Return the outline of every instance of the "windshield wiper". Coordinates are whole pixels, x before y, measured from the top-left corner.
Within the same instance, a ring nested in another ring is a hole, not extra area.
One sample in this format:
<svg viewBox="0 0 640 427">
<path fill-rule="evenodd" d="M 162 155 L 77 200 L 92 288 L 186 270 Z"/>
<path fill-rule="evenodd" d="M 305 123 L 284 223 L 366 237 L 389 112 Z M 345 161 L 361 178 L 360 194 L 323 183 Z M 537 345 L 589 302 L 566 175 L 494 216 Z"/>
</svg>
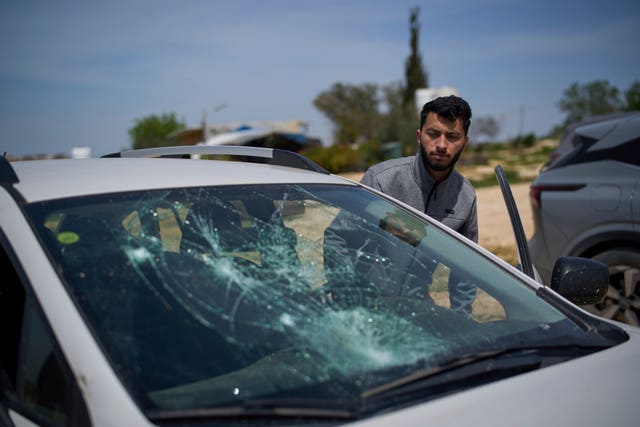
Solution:
<svg viewBox="0 0 640 427">
<path fill-rule="evenodd" d="M 147 415 L 151 421 L 169 421 L 210 418 L 275 417 L 296 417 L 326 419 L 336 419 L 345 420 L 354 419 L 355 415 L 349 410 L 331 407 L 327 407 L 327 401 L 308 399 L 253 399 L 243 401 L 236 405 L 219 406 L 178 410 L 167 410 L 149 411 Z"/>
<path fill-rule="evenodd" d="M 417 391 L 427 391 L 433 387 L 435 393 L 439 394 L 462 387 L 469 387 L 477 383 L 484 383 L 533 370 L 549 364 L 556 363 L 578 355 L 590 353 L 597 349 L 572 345 L 564 346 L 526 348 L 510 348 L 476 353 L 450 359 L 429 368 L 421 369 L 410 374 L 369 389 L 361 393 L 362 399 L 381 398 L 386 398 Z"/>
<path fill-rule="evenodd" d="M 236 404 L 188 409 L 147 411 L 147 416 L 153 421 L 181 421 L 193 419 L 218 418 L 303 418 L 329 420 L 356 420 L 368 413 L 377 412 L 385 407 L 395 406 L 399 401 L 404 401 L 417 393 L 421 397 L 432 397 L 506 378 L 598 351 L 607 347 L 571 344 L 531 347 L 505 348 L 469 354 L 446 360 L 433 366 L 428 367 L 368 389 L 350 399 L 247 399 Z"/>
</svg>

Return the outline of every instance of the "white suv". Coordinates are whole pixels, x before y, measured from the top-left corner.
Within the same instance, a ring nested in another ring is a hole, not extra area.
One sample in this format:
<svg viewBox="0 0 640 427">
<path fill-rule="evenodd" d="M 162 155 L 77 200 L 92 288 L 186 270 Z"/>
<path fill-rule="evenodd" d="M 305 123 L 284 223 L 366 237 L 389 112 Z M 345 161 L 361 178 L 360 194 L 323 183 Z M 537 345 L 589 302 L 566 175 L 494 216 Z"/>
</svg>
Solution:
<svg viewBox="0 0 640 427">
<path fill-rule="evenodd" d="M 635 401 L 640 391 L 640 370 L 619 368 L 634 365 L 640 356 L 639 329 L 595 318 L 570 302 L 593 303 L 606 293 L 606 267 L 586 260 L 562 259 L 549 288 L 542 285 L 470 241 L 407 206 L 352 181 L 328 174 L 301 156 L 276 150 L 226 147 L 179 147 L 122 153 L 116 158 L 14 162 L 0 158 L 0 324 L 2 328 L 0 425 L 277 425 L 333 425 L 359 421 L 363 425 L 511 426 L 516 425 L 631 425 L 638 422 Z M 450 309 L 449 297 L 462 282 L 477 288 L 471 314 Z M 231 154 L 272 164 L 173 158 L 124 158 L 155 155 Z"/>
</svg>

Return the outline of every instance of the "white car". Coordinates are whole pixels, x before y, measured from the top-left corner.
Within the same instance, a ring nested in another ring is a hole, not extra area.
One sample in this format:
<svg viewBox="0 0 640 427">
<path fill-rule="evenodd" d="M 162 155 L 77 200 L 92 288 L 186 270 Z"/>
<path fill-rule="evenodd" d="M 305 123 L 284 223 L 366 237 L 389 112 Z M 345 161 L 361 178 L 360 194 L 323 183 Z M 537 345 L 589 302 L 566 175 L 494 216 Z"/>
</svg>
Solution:
<svg viewBox="0 0 640 427">
<path fill-rule="evenodd" d="M 301 156 L 276 150 L 232 147 L 178 147 L 120 153 L 119 158 L 9 162 L 0 157 L 0 326 L 1 425 L 143 426 L 154 425 L 420 425 L 457 426 L 636 425 L 640 420 L 635 402 L 640 394 L 640 329 L 595 317 L 570 301 L 589 305 L 604 297 L 608 275 L 604 264 L 569 257 L 559 260 L 549 287 L 532 280 L 530 266 L 521 271 L 416 210 L 357 183 L 327 173 Z M 219 154 L 244 156 L 244 161 L 137 157 L 160 154 L 172 156 Z M 460 291 L 474 298 L 471 307 L 455 306 Z"/>
</svg>

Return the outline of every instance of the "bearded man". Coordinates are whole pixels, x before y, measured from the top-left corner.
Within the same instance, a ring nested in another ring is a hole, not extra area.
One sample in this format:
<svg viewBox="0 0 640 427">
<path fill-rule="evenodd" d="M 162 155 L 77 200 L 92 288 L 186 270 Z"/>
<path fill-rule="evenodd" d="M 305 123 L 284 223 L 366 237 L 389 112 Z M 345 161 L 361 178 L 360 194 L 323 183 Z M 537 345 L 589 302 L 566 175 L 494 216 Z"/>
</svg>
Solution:
<svg viewBox="0 0 640 427">
<path fill-rule="evenodd" d="M 468 132 L 472 113 L 469 104 L 463 99 L 453 95 L 434 99 L 423 106 L 420 116 L 420 126 L 416 133 L 419 150 L 415 156 L 406 157 L 388 160 L 373 166 L 367 170 L 360 182 L 391 196 L 425 213 L 473 241 L 478 242 L 477 202 L 475 190 L 469 181 L 455 170 L 455 166 L 468 142 Z M 475 298 L 475 287 L 450 277 L 449 285 L 451 308 L 471 314 L 471 304 Z"/>
</svg>

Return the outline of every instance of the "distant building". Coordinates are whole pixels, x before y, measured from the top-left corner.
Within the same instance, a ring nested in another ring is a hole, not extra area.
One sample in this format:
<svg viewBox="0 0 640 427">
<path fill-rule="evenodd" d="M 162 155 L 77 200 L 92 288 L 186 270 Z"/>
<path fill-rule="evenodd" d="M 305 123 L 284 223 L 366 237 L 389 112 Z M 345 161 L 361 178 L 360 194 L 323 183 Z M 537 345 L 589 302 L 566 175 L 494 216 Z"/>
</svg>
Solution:
<svg viewBox="0 0 640 427">
<path fill-rule="evenodd" d="M 89 147 L 84 146 L 82 147 L 72 147 L 70 155 L 72 159 L 83 159 L 90 158 L 91 156 L 91 148 Z"/>
<path fill-rule="evenodd" d="M 439 97 L 444 96 L 454 95 L 459 96 L 459 92 L 454 88 L 445 86 L 438 88 L 431 88 L 417 89 L 415 93 L 415 102 L 418 115 L 419 115 L 422 108 L 426 103 L 435 99 Z"/>
<path fill-rule="evenodd" d="M 261 121 L 231 122 L 212 125 L 203 124 L 197 128 L 189 128 L 176 132 L 169 136 L 178 145 L 242 145 L 260 147 L 284 149 L 297 152 L 312 147 L 321 146 L 321 140 L 307 136 L 308 124 L 302 121 L 294 120 L 292 121 Z"/>
</svg>

